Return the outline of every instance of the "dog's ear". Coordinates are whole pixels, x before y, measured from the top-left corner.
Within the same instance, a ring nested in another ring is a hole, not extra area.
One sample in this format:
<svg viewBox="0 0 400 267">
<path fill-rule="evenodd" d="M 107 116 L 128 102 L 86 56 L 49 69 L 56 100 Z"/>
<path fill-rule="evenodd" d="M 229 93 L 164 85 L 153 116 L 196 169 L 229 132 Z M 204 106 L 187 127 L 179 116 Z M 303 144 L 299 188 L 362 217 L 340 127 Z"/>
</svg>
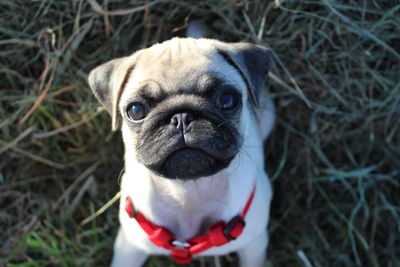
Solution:
<svg viewBox="0 0 400 267">
<path fill-rule="evenodd" d="M 271 49 L 258 45 L 247 43 L 231 43 L 218 49 L 218 51 L 230 65 L 237 69 L 245 82 L 248 89 L 251 100 L 257 109 L 260 107 L 259 96 L 260 98 L 260 92 L 263 88 L 268 73 L 271 67 L 272 57 L 272 53 Z"/>
<path fill-rule="evenodd" d="M 118 106 L 120 97 L 128 79 L 135 65 L 135 56 L 128 56 L 130 57 L 125 57 L 114 59 L 99 66 L 90 72 L 88 79 L 89 85 L 98 100 L 106 109 L 110 114 L 112 118 L 112 130 L 115 131 L 118 127 Z"/>
</svg>

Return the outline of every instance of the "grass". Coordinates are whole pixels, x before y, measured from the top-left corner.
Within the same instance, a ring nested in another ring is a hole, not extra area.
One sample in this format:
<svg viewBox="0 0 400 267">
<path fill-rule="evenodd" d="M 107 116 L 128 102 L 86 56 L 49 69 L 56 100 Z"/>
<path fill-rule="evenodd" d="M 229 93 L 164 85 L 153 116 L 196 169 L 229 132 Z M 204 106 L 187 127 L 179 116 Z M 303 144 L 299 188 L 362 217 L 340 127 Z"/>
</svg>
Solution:
<svg viewBox="0 0 400 267">
<path fill-rule="evenodd" d="M 270 227 L 269 266 L 372 266 L 400 267 L 400 55 L 400 3 L 396 1 L 215 1 L 160 1 L 156 3 L 140 1 L 98 1 L 100 6 L 93 10 L 94 1 L 5 1 L 0 1 L 0 230 L 0 266 L 26 267 L 37 266 L 108 266 L 112 253 L 112 246 L 118 225 L 116 204 L 109 203 L 118 191 L 118 175 L 122 167 L 122 147 L 120 133 L 110 133 L 110 118 L 93 97 L 86 82 L 87 73 L 98 64 L 177 35 L 182 35 L 187 18 L 193 16 L 204 18 L 211 37 L 227 41 L 246 41 L 270 45 L 274 51 L 274 64 L 268 84 L 277 107 L 278 121 L 272 136 L 266 144 L 266 166 L 274 187 Z M 151 257 L 146 266 L 174 266 L 168 258 Z M 202 259 L 193 266 L 218 266 L 213 259 Z M 222 266 L 232 266 L 234 258 L 222 258 Z M 89 217 L 108 203 L 110 207 L 95 217 Z M 143 10 L 129 10 L 147 4 Z"/>
</svg>

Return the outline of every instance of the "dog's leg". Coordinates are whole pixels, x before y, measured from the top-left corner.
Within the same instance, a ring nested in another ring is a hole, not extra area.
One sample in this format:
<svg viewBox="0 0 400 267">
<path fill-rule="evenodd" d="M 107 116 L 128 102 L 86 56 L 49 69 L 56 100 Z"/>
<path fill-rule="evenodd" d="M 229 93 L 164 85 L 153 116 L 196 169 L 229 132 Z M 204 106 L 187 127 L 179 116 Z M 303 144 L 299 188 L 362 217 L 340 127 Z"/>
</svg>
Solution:
<svg viewBox="0 0 400 267">
<path fill-rule="evenodd" d="M 238 251 L 240 266 L 241 267 L 265 267 L 266 261 L 266 251 L 268 243 L 268 235 L 266 231 L 265 232 L 245 246 L 244 248 Z"/>
<path fill-rule="evenodd" d="M 113 267 L 141 267 L 147 259 L 148 255 L 144 252 L 133 245 L 127 241 L 123 232 L 122 228 L 120 228 L 114 245 L 114 252 L 112 262 L 110 266 Z"/>
</svg>

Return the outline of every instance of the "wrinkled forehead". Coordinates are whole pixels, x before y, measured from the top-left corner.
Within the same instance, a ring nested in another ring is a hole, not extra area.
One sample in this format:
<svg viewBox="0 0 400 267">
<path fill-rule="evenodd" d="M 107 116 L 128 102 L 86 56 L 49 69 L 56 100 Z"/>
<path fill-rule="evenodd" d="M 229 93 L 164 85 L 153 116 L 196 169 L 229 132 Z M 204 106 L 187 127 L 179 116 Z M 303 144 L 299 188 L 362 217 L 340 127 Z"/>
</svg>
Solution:
<svg viewBox="0 0 400 267">
<path fill-rule="evenodd" d="M 157 92 L 160 88 L 164 93 L 171 94 L 182 92 L 193 92 L 212 85 L 216 85 L 222 83 L 234 86 L 241 91 L 245 91 L 245 84 L 237 70 L 227 63 L 214 46 L 212 40 L 202 39 L 180 39 L 176 38 L 163 43 L 155 45 L 139 52 L 135 65 L 125 87 L 122 98 L 126 98 L 137 90 L 144 88 L 150 91 L 152 87 Z"/>
</svg>

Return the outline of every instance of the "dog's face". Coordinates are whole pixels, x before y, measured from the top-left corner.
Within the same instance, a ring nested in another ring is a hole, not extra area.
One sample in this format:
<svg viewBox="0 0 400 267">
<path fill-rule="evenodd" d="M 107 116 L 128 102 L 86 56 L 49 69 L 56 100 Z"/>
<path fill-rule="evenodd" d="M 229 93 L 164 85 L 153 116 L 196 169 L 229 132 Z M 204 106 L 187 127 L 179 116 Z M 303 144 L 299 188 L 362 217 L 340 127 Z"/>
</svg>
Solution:
<svg viewBox="0 0 400 267">
<path fill-rule="evenodd" d="M 130 151 L 139 162 L 156 175 L 172 179 L 192 179 L 212 175 L 226 168 L 239 152 L 245 135 L 243 127 L 244 114 L 253 114 L 255 109 L 260 105 L 258 96 L 270 67 L 270 51 L 262 47 L 243 43 L 229 44 L 207 39 L 176 38 L 139 51 L 130 56 L 113 60 L 98 67 L 89 75 L 89 83 L 96 96 L 113 116 L 113 129 L 117 128 L 117 120 L 121 119 L 126 150 Z"/>
</svg>

